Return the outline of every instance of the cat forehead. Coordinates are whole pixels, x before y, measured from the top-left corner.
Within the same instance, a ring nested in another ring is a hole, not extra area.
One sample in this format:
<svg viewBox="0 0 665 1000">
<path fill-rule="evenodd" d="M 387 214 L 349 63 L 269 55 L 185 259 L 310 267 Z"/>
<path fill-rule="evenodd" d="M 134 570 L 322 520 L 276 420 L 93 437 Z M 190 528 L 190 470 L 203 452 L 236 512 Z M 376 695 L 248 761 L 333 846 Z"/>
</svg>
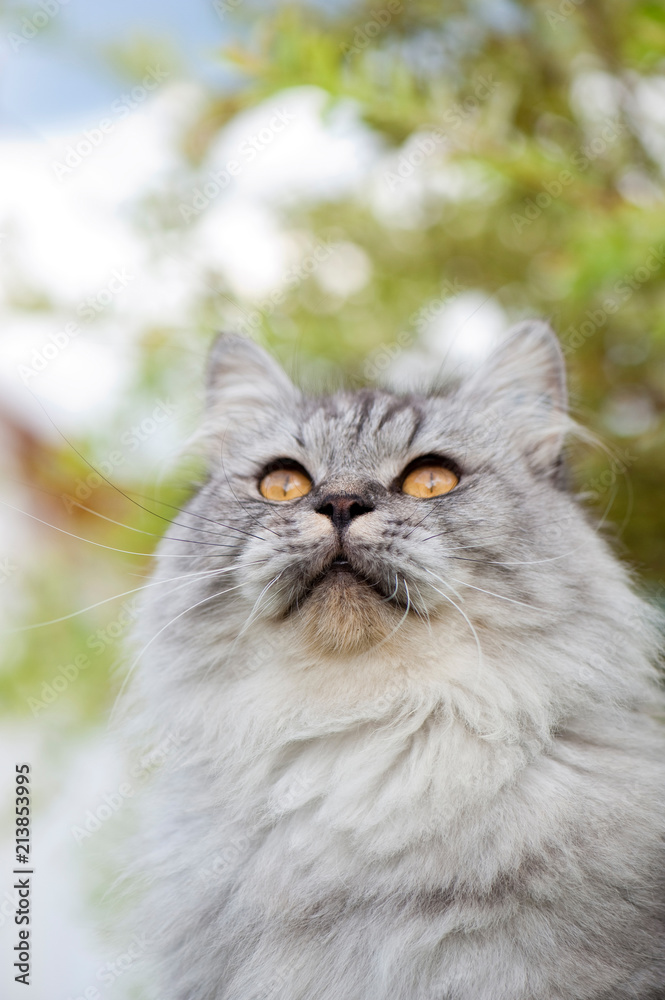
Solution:
<svg viewBox="0 0 665 1000">
<path fill-rule="evenodd" d="M 460 399 L 455 391 L 439 395 L 400 394 L 381 389 L 340 392 L 323 396 L 303 396 L 290 408 L 269 405 L 251 417 L 237 421 L 229 441 L 234 460 L 241 468 L 246 462 L 253 469 L 280 458 L 289 458 L 301 462 L 309 471 L 353 469 L 371 474 L 385 465 L 387 472 L 394 475 L 397 467 L 424 455 L 438 454 L 462 464 L 472 459 L 474 466 L 481 466 L 494 459 L 502 444 L 496 437 L 497 423 L 489 420 L 483 410 Z"/>
<path fill-rule="evenodd" d="M 423 397 L 401 396 L 379 390 L 361 390 L 356 392 L 341 392 L 333 395 L 306 400 L 303 411 L 303 426 L 312 436 L 327 435 L 341 436 L 346 443 L 359 444 L 365 441 L 376 441 L 379 436 L 390 436 L 410 444 L 426 421 L 427 400 Z"/>
<path fill-rule="evenodd" d="M 366 467 L 370 469 L 383 460 L 408 454 L 421 438 L 428 423 L 428 400 L 423 396 L 403 396 L 380 390 L 359 390 L 316 396 L 303 396 L 290 408 L 269 407 L 254 413 L 255 419 L 236 421 L 232 439 L 234 457 L 242 463 L 243 458 L 261 463 L 280 457 L 296 459 L 305 465 L 321 462 L 328 468 Z M 441 421 L 432 421 L 433 427 Z"/>
<path fill-rule="evenodd" d="M 297 431 L 299 442 L 305 452 L 327 457 L 344 465 L 365 459 L 370 463 L 392 458 L 411 459 L 420 454 L 444 452 L 452 457 L 467 451 L 470 441 L 479 438 L 479 417 L 454 399 L 445 396 L 401 395 L 381 390 L 362 390 L 354 392 L 342 392 L 328 396 L 304 400 Z"/>
</svg>

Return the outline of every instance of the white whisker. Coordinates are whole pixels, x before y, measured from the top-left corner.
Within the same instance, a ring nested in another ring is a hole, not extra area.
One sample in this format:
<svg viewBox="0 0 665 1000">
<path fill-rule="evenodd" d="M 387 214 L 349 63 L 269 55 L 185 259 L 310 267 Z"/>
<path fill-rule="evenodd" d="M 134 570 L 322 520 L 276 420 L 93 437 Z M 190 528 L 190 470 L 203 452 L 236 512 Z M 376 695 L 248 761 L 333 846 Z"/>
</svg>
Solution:
<svg viewBox="0 0 665 1000">
<path fill-rule="evenodd" d="M 395 587 L 392 593 L 387 597 L 381 599 L 385 602 L 389 602 L 395 598 L 398 592 L 399 586 L 399 582 L 397 572 L 395 575 Z"/>
<path fill-rule="evenodd" d="M 375 650 L 383 646 L 393 638 L 401 628 L 407 619 L 411 606 L 411 602 L 407 583 L 405 577 L 403 581 L 407 597 L 407 603 L 406 608 L 400 620 L 392 631 L 378 643 L 372 646 L 372 650 Z"/>
<path fill-rule="evenodd" d="M 470 629 L 475 640 L 478 652 L 478 667 L 480 668 L 484 662 L 479 636 L 473 624 L 464 611 L 446 594 L 434 586 L 433 589 L 452 605 L 460 614 L 464 618 Z"/>
<path fill-rule="evenodd" d="M 537 606 L 501 595 L 484 589 L 466 582 L 452 578 L 457 583 L 493 597 L 521 606 L 537 610 L 547 610 Z M 437 579 L 441 579 L 438 576 Z"/>
<path fill-rule="evenodd" d="M 137 665 L 144 654 L 162 633 L 179 619 L 196 608 L 208 602 L 224 595 L 242 588 L 243 584 L 240 584 L 209 596 L 198 602 L 190 606 L 175 616 L 159 630 L 141 650 L 131 665 L 124 678 L 113 708 L 110 714 L 110 721 L 112 721 L 119 701 L 123 694 L 130 678 Z"/>
<path fill-rule="evenodd" d="M 463 603 L 464 599 L 454 587 L 445 580 L 426 567 L 420 564 L 422 569 L 426 570 L 425 571 L 451 590 L 454 595 Z"/>
<path fill-rule="evenodd" d="M 427 622 L 428 627 L 431 633 L 431 623 L 430 618 L 425 601 L 418 585 L 414 581 L 413 585 L 417 591 L 420 598 L 421 603 L 422 607 L 422 614 L 425 618 Z"/>
<path fill-rule="evenodd" d="M 103 544 L 68 531 L 4 501 L 0 500 L 1 504 L 34 520 L 59 532 L 73 538 L 103 549 L 130 555 L 152 558 L 192 558 L 191 553 L 163 553 L 137 552 Z M 227 548 L 235 546 L 225 543 L 204 543 L 212 548 L 220 547 Z M 186 544 L 198 544 L 195 542 Z"/>
<path fill-rule="evenodd" d="M 263 589 L 259 595 L 246 621 L 237 636 L 234 645 L 246 631 L 253 622 L 261 601 L 264 595 L 279 579 L 285 571 L 283 570 L 273 578 Z"/>
<path fill-rule="evenodd" d="M 3 634 L 11 634 L 28 631 L 60 623 L 69 620 L 113 601 L 145 590 L 149 588 L 183 580 L 189 580 L 206 576 L 222 575 L 238 568 L 234 565 L 229 567 L 200 571 L 194 573 L 180 575 L 176 577 L 154 581 L 99 601 L 84 608 L 51 620 L 40 622 L 7 631 Z"/>
<path fill-rule="evenodd" d="M 154 532 L 134 527 L 125 523 L 113 519 L 77 501 L 71 500 L 71 504 L 90 514 L 107 522 L 124 528 L 127 530 L 153 537 L 160 538 L 164 537 L 164 533 Z M 201 528 L 196 525 L 181 525 L 181 526 L 198 533 L 210 534 L 217 538 L 224 538 L 225 536 L 219 531 Z M 190 544 L 194 540 L 186 539 L 174 539 Z M 230 527 L 220 523 L 219 527 Z M 200 541 L 194 544 L 208 544 Z M 150 512 L 154 516 L 158 516 L 154 512 Z M 239 530 L 232 527 L 231 530 Z M 180 522 L 169 522 L 175 524 Z"/>
</svg>

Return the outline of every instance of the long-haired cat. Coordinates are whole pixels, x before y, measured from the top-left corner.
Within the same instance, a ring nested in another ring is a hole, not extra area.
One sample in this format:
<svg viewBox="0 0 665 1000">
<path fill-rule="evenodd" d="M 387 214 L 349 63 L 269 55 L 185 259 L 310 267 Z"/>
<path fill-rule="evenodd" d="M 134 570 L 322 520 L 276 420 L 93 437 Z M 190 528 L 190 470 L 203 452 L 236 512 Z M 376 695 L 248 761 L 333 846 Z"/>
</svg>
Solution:
<svg viewBox="0 0 665 1000">
<path fill-rule="evenodd" d="M 567 486 L 561 451 L 572 425 L 567 415 L 564 366 L 556 338 L 543 323 L 525 323 L 470 377 L 416 395 L 373 389 L 314 397 L 303 395 L 269 356 L 248 340 L 222 336 L 211 353 L 205 426 L 208 480 L 167 532 L 143 612 L 137 690 L 143 705 L 139 725 L 155 743 L 170 739 L 181 751 L 169 755 L 144 803 L 146 842 L 137 852 L 150 877 L 140 920 L 155 941 L 158 1000 L 654 1000 L 665 996 L 665 805 L 665 742 L 657 680 L 659 623 Z"/>
</svg>

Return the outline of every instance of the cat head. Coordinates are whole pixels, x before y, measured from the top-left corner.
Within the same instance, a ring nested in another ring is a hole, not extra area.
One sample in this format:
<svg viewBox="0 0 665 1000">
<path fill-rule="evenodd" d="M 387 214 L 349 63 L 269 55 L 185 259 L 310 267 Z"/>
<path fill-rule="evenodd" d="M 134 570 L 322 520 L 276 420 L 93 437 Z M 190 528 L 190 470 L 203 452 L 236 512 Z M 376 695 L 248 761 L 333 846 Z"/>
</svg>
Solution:
<svg viewBox="0 0 665 1000">
<path fill-rule="evenodd" d="M 563 359 L 555 336 L 545 323 L 523 323 L 470 379 L 408 395 L 375 388 L 316 397 L 304 395 L 270 356 L 250 340 L 223 336 L 216 341 L 209 361 L 207 418 L 204 433 L 208 458 L 208 480 L 189 507 L 199 545 L 190 547 L 195 569 L 210 567 L 211 551 L 232 570 L 233 592 L 225 599 L 242 617 L 244 631 L 257 621 L 292 630 L 299 647 L 347 656 L 403 640 L 445 619 L 451 635 L 461 629 L 472 636 L 478 628 L 513 628 L 517 613 L 533 627 L 561 611 L 561 596 L 575 594 L 577 576 L 559 556 L 581 541 L 570 527 L 573 512 L 578 534 L 582 524 L 566 494 L 562 472 L 562 451 L 568 423 Z M 213 525 L 219 533 L 219 549 L 211 549 Z M 216 614 L 212 598 L 207 614 Z"/>
<path fill-rule="evenodd" d="M 291 718 L 299 732 L 345 719 L 349 725 L 446 704 L 449 717 L 489 739 L 519 740 L 526 729 L 549 734 L 568 713 L 583 711 L 596 700 L 611 706 L 650 695 L 659 637 L 626 573 L 567 484 L 563 451 L 573 424 L 568 415 L 563 361 L 557 339 L 545 323 L 521 323 L 472 374 L 407 393 L 378 388 L 310 395 L 295 387 L 273 358 L 248 339 L 219 337 L 209 360 L 206 415 L 201 434 L 208 477 L 170 527 L 160 547 L 155 578 L 145 591 L 139 628 L 138 687 L 158 726 L 177 715 L 182 726 L 234 727 L 238 719 L 261 735 Z"/>
</svg>

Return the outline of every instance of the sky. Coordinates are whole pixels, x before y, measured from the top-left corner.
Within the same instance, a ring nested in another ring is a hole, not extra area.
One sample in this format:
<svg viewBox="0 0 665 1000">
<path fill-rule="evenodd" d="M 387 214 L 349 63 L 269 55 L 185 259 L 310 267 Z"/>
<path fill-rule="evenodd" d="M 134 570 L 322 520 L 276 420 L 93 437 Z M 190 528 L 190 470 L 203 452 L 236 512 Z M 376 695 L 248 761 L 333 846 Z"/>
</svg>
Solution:
<svg viewBox="0 0 665 1000">
<path fill-rule="evenodd" d="M 10 0 L 0 14 L 0 132 L 30 132 L 87 116 L 109 104 L 117 95 L 120 78 L 113 72 L 104 56 L 109 47 L 129 42 L 140 37 L 162 40 L 177 52 L 187 74 L 212 84 L 225 82 L 225 73 L 214 52 L 229 34 L 228 18 L 220 17 L 210 0 L 116 0 L 109 2 L 89 0 L 41 0 L 22 7 L 14 0 Z"/>
</svg>

